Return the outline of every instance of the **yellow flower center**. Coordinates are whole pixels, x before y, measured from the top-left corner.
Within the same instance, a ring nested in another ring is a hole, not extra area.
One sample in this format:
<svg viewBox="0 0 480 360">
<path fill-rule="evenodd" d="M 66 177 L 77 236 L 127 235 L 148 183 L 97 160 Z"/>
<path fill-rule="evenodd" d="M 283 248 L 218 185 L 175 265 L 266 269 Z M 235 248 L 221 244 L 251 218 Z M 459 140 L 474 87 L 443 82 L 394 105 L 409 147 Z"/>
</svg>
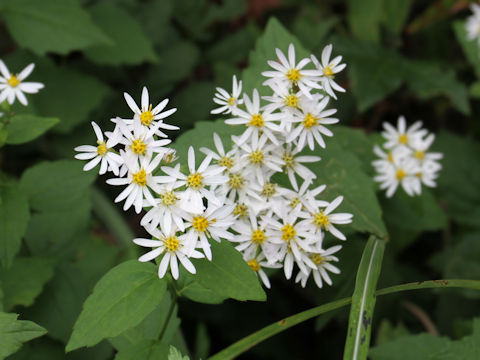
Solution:
<svg viewBox="0 0 480 360">
<path fill-rule="evenodd" d="M 170 237 L 166 237 L 163 241 L 165 248 L 167 251 L 172 253 L 176 251 L 180 248 L 180 244 L 178 238 L 175 236 L 168 236 Z"/>
<path fill-rule="evenodd" d="M 297 205 L 300 204 L 301 201 L 300 200 L 298 197 L 295 197 L 289 204 L 290 207 L 292 208 L 296 208 Z"/>
<path fill-rule="evenodd" d="M 243 204 L 237 204 L 234 209 L 233 212 L 233 214 L 234 216 L 243 217 L 248 215 L 248 209 L 247 205 Z"/>
<path fill-rule="evenodd" d="M 8 85 L 12 87 L 15 87 L 19 85 L 20 83 L 20 81 L 15 75 L 11 74 L 11 76 L 7 81 Z"/>
<path fill-rule="evenodd" d="M 422 178 L 422 174 L 423 173 L 419 172 L 415 174 L 416 176 L 417 177 L 421 179 Z"/>
<path fill-rule="evenodd" d="M 207 229 L 209 225 L 209 224 L 208 220 L 204 217 L 202 216 L 197 216 L 193 218 L 192 224 L 193 228 L 199 232 L 205 232 Z"/>
<path fill-rule="evenodd" d="M 198 188 L 202 187 L 203 176 L 199 173 L 198 172 L 196 173 L 190 174 L 187 178 L 187 186 L 192 188 L 195 190 L 200 189 Z"/>
<path fill-rule="evenodd" d="M 256 272 L 260 270 L 261 268 L 261 267 L 257 260 L 255 259 L 253 259 L 249 261 L 246 263 L 250 266 L 252 270 Z"/>
<path fill-rule="evenodd" d="M 310 113 L 308 113 L 305 117 L 302 123 L 305 128 L 308 129 L 309 129 L 317 124 L 318 119 Z"/>
<path fill-rule="evenodd" d="M 227 101 L 228 105 L 233 106 L 234 106 L 236 102 L 236 98 L 232 96 L 233 97 L 230 97 Z"/>
<path fill-rule="evenodd" d="M 326 66 L 323 71 L 323 75 L 327 77 L 333 77 L 334 74 L 331 68 L 329 67 L 331 66 Z"/>
<path fill-rule="evenodd" d="M 310 256 L 311 260 L 313 261 L 315 265 L 317 265 L 321 264 L 325 262 L 325 258 L 323 257 L 319 254 L 313 254 L 311 255 Z"/>
<path fill-rule="evenodd" d="M 296 232 L 293 226 L 289 224 L 287 224 L 283 226 L 281 230 L 282 232 L 282 240 L 287 241 L 285 242 L 290 242 L 290 240 L 294 238 L 296 234 Z"/>
<path fill-rule="evenodd" d="M 406 175 L 405 171 L 401 170 L 403 169 L 398 169 L 396 173 L 396 179 L 398 180 L 402 180 Z"/>
<path fill-rule="evenodd" d="M 98 142 L 97 150 L 97 154 L 101 156 L 105 155 L 108 151 L 108 149 L 105 142 Z"/>
<path fill-rule="evenodd" d="M 223 166 L 225 166 L 228 170 L 234 165 L 234 161 L 231 157 L 223 156 L 218 161 L 218 165 Z"/>
<path fill-rule="evenodd" d="M 163 205 L 167 206 L 174 205 L 178 199 L 173 191 L 167 191 L 161 194 L 160 193 L 160 197 Z"/>
<path fill-rule="evenodd" d="M 287 79 L 292 82 L 295 83 L 299 80 L 300 80 L 301 76 L 300 72 L 296 69 L 293 69 L 293 68 L 289 70 L 286 75 Z"/>
<path fill-rule="evenodd" d="M 423 160 L 424 158 L 425 153 L 422 151 L 417 150 L 417 151 L 414 152 L 414 157 L 420 160 Z"/>
<path fill-rule="evenodd" d="M 393 161 L 393 156 L 391 152 L 388 152 L 387 157 L 388 161 L 392 163 Z"/>
<path fill-rule="evenodd" d="M 321 212 L 315 214 L 313 220 L 314 223 L 317 227 L 322 228 L 322 227 L 326 229 L 329 224 L 329 220 L 327 216 L 328 215 L 325 215 L 323 211 L 319 211 Z"/>
<path fill-rule="evenodd" d="M 237 190 L 242 188 L 244 184 L 244 179 L 240 174 L 230 173 L 229 175 L 229 179 L 228 184 L 231 189 L 237 189 Z"/>
<path fill-rule="evenodd" d="M 152 112 L 152 106 L 151 103 L 149 107 L 147 110 L 141 109 L 144 110 L 140 115 L 140 119 L 141 123 L 145 126 L 149 126 L 152 121 L 154 118 L 154 116 Z"/>
<path fill-rule="evenodd" d="M 400 136 L 399 134 L 398 142 L 401 144 L 406 144 L 408 142 L 408 138 L 406 134 L 401 134 Z"/>
<path fill-rule="evenodd" d="M 146 171 L 143 169 L 138 172 L 133 174 L 133 182 L 141 186 L 146 186 L 147 182 L 146 178 L 147 176 Z"/>
<path fill-rule="evenodd" d="M 265 123 L 264 122 L 263 118 L 261 114 L 255 114 L 251 116 L 251 120 L 249 124 L 247 125 L 258 127 L 263 127 Z"/>
<path fill-rule="evenodd" d="M 263 163 L 264 157 L 263 152 L 260 150 L 255 150 L 250 153 L 249 158 L 250 162 L 256 165 Z"/>
<path fill-rule="evenodd" d="M 298 105 L 299 100 L 297 96 L 292 94 L 289 94 L 285 99 L 285 105 L 291 107 L 297 107 Z"/>
<path fill-rule="evenodd" d="M 286 169 L 292 168 L 295 163 L 295 161 L 293 155 L 288 153 L 284 153 L 282 160 L 283 160 L 285 164 L 284 165 Z"/>
<path fill-rule="evenodd" d="M 260 229 L 256 229 L 258 230 L 253 231 L 252 236 L 252 242 L 257 245 L 263 244 L 266 238 L 264 231 Z"/>
<path fill-rule="evenodd" d="M 133 140 L 131 145 L 130 146 L 131 150 L 136 154 L 140 155 L 144 155 L 146 151 L 146 144 L 140 139 L 136 139 L 134 140 Z"/>
<path fill-rule="evenodd" d="M 261 195 L 266 198 L 270 198 L 272 196 L 276 193 L 276 184 L 274 183 L 266 182 L 264 185 Z"/>
</svg>

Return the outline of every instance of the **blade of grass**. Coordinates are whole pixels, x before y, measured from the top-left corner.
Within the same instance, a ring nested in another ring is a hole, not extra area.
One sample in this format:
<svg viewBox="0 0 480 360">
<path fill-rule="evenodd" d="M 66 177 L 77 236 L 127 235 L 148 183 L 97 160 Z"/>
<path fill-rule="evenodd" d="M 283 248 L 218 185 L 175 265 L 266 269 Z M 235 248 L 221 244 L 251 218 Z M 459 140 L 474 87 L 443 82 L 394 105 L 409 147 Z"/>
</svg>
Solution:
<svg viewBox="0 0 480 360">
<path fill-rule="evenodd" d="M 352 297 L 338 300 L 298 313 L 274 323 L 263 328 L 238 341 L 214 355 L 208 358 L 208 360 L 229 360 L 243 353 L 254 346 L 271 337 L 295 325 L 330 311 L 346 306 L 352 302 Z M 381 289 L 376 292 L 377 296 L 385 295 L 405 291 L 426 289 L 435 288 L 464 288 L 478 290 L 480 291 L 480 281 L 474 280 L 462 280 L 454 279 L 452 280 L 433 280 L 410 283 L 403 284 Z"/>
<path fill-rule="evenodd" d="M 385 245 L 384 241 L 372 235 L 369 239 L 365 247 L 357 272 L 355 288 L 352 299 L 347 336 L 344 353 L 344 359 L 352 360 L 367 359 L 370 340 L 372 319 L 376 299 L 375 294 L 377 282 L 381 271 L 381 267 Z"/>
</svg>

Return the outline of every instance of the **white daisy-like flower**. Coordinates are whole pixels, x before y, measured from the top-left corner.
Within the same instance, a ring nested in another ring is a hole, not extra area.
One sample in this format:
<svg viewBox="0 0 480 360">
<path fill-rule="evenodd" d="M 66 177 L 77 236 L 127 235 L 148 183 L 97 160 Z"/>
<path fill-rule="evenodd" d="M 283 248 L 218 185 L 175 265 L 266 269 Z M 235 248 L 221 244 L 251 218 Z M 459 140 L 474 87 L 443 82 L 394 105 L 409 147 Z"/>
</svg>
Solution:
<svg viewBox="0 0 480 360">
<path fill-rule="evenodd" d="M 216 132 L 213 135 L 214 142 L 217 152 L 205 147 L 201 147 L 200 151 L 206 155 L 211 155 L 213 160 L 215 160 L 219 166 L 225 167 L 225 171 L 227 172 L 235 165 L 235 161 L 238 153 L 238 148 L 236 147 L 232 148 L 231 150 L 226 153 L 220 136 Z"/>
<path fill-rule="evenodd" d="M 322 84 L 323 88 L 329 95 L 335 99 L 337 99 L 334 90 L 341 92 L 345 92 L 346 90 L 336 83 L 334 79 L 336 74 L 342 71 L 346 66 L 346 64 L 340 64 L 343 56 L 338 56 L 331 60 L 330 59 L 331 54 L 333 46 L 330 44 L 323 49 L 321 57 L 321 64 L 318 60 L 312 53 L 311 57 L 312 61 L 316 67 L 322 74 Z"/>
<path fill-rule="evenodd" d="M 334 225 L 348 224 L 352 222 L 353 215 L 349 213 L 331 213 L 343 202 L 343 196 L 339 196 L 332 201 L 332 202 L 328 204 L 324 210 L 320 209 L 316 203 L 307 203 L 306 206 L 309 211 L 309 215 L 307 220 L 301 223 L 306 225 L 309 223 L 314 227 L 317 234 L 323 230 L 330 232 L 332 235 L 341 240 L 346 240 L 345 235 L 337 229 Z"/>
<path fill-rule="evenodd" d="M 4 62 L 0 59 L 0 104 L 5 100 L 7 100 L 9 104 L 13 104 L 16 97 L 20 103 L 24 105 L 28 105 L 28 101 L 24 93 L 32 94 L 37 92 L 44 87 L 44 84 L 37 82 L 23 82 L 32 72 L 35 66 L 33 63 L 30 64 L 18 74 L 10 73 Z"/>
<path fill-rule="evenodd" d="M 298 109 L 294 121 L 299 123 L 291 133 L 287 135 L 286 140 L 287 144 L 293 141 L 297 142 L 297 148 L 300 152 L 307 143 L 309 147 L 313 152 L 316 142 L 323 148 L 327 147 L 323 139 L 322 135 L 330 137 L 334 134 L 327 128 L 324 125 L 334 124 L 339 122 L 339 119 L 329 117 L 338 111 L 335 109 L 325 109 L 330 98 L 326 95 L 319 103 L 310 102 L 305 104 L 300 112 Z"/>
<path fill-rule="evenodd" d="M 377 174 L 374 178 L 374 181 L 379 182 L 382 190 L 387 189 L 386 194 L 387 198 L 392 197 L 399 185 L 400 185 L 408 195 L 413 196 L 416 194 L 420 194 L 421 190 L 421 184 L 416 174 L 421 173 L 422 169 L 417 162 L 410 158 L 405 158 L 402 160 L 394 158 L 392 164 L 385 164 L 383 168 L 377 167 Z"/>
<path fill-rule="evenodd" d="M 316 267 L 315 269 L 308 268 L 308 274 L 301 271 L 297 274 L 295 281 L 297 284 L 299 281 L 304 288 L 308 279 L 311 273 L 313 273 L 313 277 L 316 284 L 319 288 L 323 288 L 323 282 L 324 282 L 331 286 L 332 282 L 330 277 L 327 271 L 338 275 L 341 271 L 335 266 L 330 262 L 337 262 L 340 260 L 335 256 L 333 254 L 339 251 L 342 247 L 341 245 L 337 245 L 329 248 L 330 249 L 323 250 L 319 253 L 314 253 L 310 254 L 311 260 L 315 263 Z"/>
<path fill-rule="evenodd" d="M 388 122 L 383 123 L 384 130 L 381 135 L 387 140 L 383 145 L 384 148 L 389 149 L 393 148 L 399 145 L 410 146 L 416 143 L 420 139 L 427 134 L 426 130 L 421 128 L 422 126 L 422 122 L 418 121 L 413 124 L 409 127 L 407 127 L 405 116 L 401 116 L 398 118 L 397 129 Z"/>
<path fill-rule="evenodd" d="M 186 211 L 192 213 L 202 213 L 205 208 L 203 202 L 204 197 L 211 203 L 217 206 L 222 206 L 222 200 L 218 198 L 213 191 L 207 188 L 207 186 L 218 185 L 228 181 L 228 177 L 221 175 L 225 168 L 217 165 L 210 165 L 213 156 L 208 154 L 196 170 L 195 159 L 195 153 L 194 148 L 190 145 L 188 152 L 188 164 L 189 174 L 185 175 L 181 173 L 178 165 L 174 168 L 162 167 L 163 172 L 178 180 L 178 184 L 186 186 L 186 190 L 182 193 L 179 206 Z"/>
<path fill-rule="evenodd" d="M 286 117 L 292 113 L 293 109 L 297 109 L 301 104 L 301 100 L 303 95 L 300 91 L 296 92 L 292 91 L 288 84 L 279 81 L 274 79 L 269 85 L 274 92 L 273 96 L 262 96 L 263 99 L 269 102 L 263 109 L 267 112 L 273 112 L 278 109 L 283 110 L 284 112 L 283 116 Z"/>
<path fill-rule="evenodd" d="M 249 139 L 257 137 L 261 134 L 265 134 L 269 138 L 271 142 L 278 145 L 278 141 L 274 133 L 275 132 L 281 132 L 281 127 L 274 122 L 278 120 L 284 116 L 279 113 L 274 114 L 267 112 L 260 112 L 260 97 L 257 89 L 254 89 L 252 99 L 251 101 L 247 94 L 244 94 L 244 101 L 247 111 L 237 109 L 234 114 L 236 118 L 227 119 L 224 123 L 231 125 L 247 125 L 247 128 L 240 137 L 238 137 L 237 145 L 241 145 Z"/>
<path fill-rule="evenodd" d="M 99 174 L 105 174 L 110 169 L 115 175 L 119 175 L 119 166 L 123 164 L 124 161 L 122 157 L 110 150 L 119 142 L 116 136 L 110 137 L 106 142 L 103 133 L 97 124 L 92 121 L 91 124 L 96 135 L 97 139 L 97 146 L 85 145 L 75 147 L 74 150 L 81 153 L 75 155 L 75 158 L 81 160 L 90 160 L 83 168 L 84 171 L 88 171 L 92 169 L 100 163 L 100 167 Z"/>
<path fill-rule="evenodd" d="M 468 17 L 465 26 L 465 28 L 467 32 L 467 38 L 470 40 L 478 39 L 479 45 L 480 43 L 480 5 L 472 2 L 470 5 L 470 8 L 473 13 L 472 15 Z"/>
<path fill-rule="evenodd" d="M 229 93 L 222 88 L 218 87 L 216 89 L 217 91 L 213 100 L 217 104 L 221 106 L 217 108 L 212 110 L 211 109 L 211 114 L 221 114 L 219 113 L 227 114 L 231 113 L 236 110 L 238 105 L 243 103 L 243 100 L 241 99 L 242 87 L 242 81 L 237 81 L 235 74 L 233 77 L 232 91 L 233 92 Z"/>
<path fill-rule="evenodd" d="M 252 256 L 246 253 L 243 257 L 252 270 L 259 276 L 262 282 L 266 288 L 270 289 L 271 285 L 269 280 L 263 268 L 280 268 L 283 266 L 278 263 L 272 263 L 265 260 L 265 253 L 260 253 L 256 256 Z"/>
<path fill-rule="evenodd" d="M 149 189 L 150 188 L 158 193 L 160 183 L 167 183 L 173 181 L 172 177 L 164 176 L 153 176 L 152 173 L 158 166 L 162 158 L 158 156 L 151 158 L 144 157 L 139 160 L 128 158 L 124 155 L 128 172 L 127 177 L 113 178 L 107 180 L 107 184 L 119 186 L 128 185 L 117 197 L 114 201 L 119 202 L 126 199 L 123 209 L 126 211 L 134 204 L 136 213 L 140 213 L 143 206 L 156 206 L 156 202 Z M 122 150 L 120 154 L 125 154 Z"/>
<path fill-rule="evenodd" d="M 294 190 L 298 191 L 298 185 L 296 179 L 295 174 L 298 174 L 304 181 L 309 180 L 317 178 L 316 177 L 315 173 L 301 163 L 310 163 L 317 162 L 321 160 L 321 158 L 317 156 L 296 156 L 301 152 L 297 149 L 292 149 L 292 144 L 287 144 L 282 157 L 284 170 L 287 174 L 291 184 Z"/>
<path fill-rule="evenodd" d="M 167 135 L 160 131 L 159 128 L 170 130 L 178 130 L 180 127 L 164 123 L 163 119 L 174 113 L 178 109 L 174 108 L 162 112 L 169 102 L 169 99 L 165 99 L 152 109 L 152 105 L 149 101 L 149 94 L 147 89 L 145 86 L 142 91 L 141 102 L 141 110 L 137 105 L 135 101 L 128 93 L 124 92 L 124 97 L 129 107 L 134 113 L 134 117 L 138 118 L 143 126 L 150 127 L 156 127 L 155 134 L 161 137 L 167 137 Z M 133 120 L 123 119 L 129 125 L 133 124 Z"/>
<path fill-rule="evenodd" d="M 268 71 L 262 72 L 263 76 L 271 78 L 264 83 L 264 85 L 268 85 L 272 81 L 271 79 L 276 79 L 287 83 L 291 86 L 297 86 L 303 94 L 309 98 L 311 98 L 310 90 L 314 88 L 321 89 L 321 86 L 316 82 L 319 80 L 322 73 L 317 70 L 306 70 L 302 69 L 311 61 L 307 58 L 302 59 L 297 65 L 295 59 L 295 49 L 293 44 L 290 44 L 288 50 L 288 60 L 280 49 L 276 48 L 276 54 L 278 58 L 278 62 L 269 60 L 268 65 L 272 67 L 275 71 Z"/>
<path fill-rule="evenodd" d="M 202 253 L 194 249 L 194 244 L 189 243 L 186 233 L 177 237 L 177 229 L 175 226 L 171 227 L 165 226 L 160 230 L 157 228 L 151 229 L 150 233 L 159 240 L 140 238 L 133 239 L 134 244 L 154 249 L 141 256 L 138 260 L 142 262 L 147 262 L 163 255 L 158 268 L 158 277 L 163 279 L 169 267 L 173 278 L 178 279 L 179 275 L 178 260 L 188 272 L 195 274 L 196 270 L 189 258 L 204 258 Z"/>
<path fill-rule="evenodd" d="M 197 244 L 196 248 L 202 248 L 205 255 L 208 260 L 212 260 L 212 255 L 208 238 L 211 238 L 218 242 L 222 239 L 232 240 L 235 236 L 227 230 L 234 223 L 234 218 L 232 214 L 234 206 L 230 205 L 225 205 L 218 207 L 214 205 L 210 205 L 203 213 L 195 215 L 189 214 L 186 220 L 186 228 L 188 228 L 186 235 L 189 240 Z"/>
</svg>

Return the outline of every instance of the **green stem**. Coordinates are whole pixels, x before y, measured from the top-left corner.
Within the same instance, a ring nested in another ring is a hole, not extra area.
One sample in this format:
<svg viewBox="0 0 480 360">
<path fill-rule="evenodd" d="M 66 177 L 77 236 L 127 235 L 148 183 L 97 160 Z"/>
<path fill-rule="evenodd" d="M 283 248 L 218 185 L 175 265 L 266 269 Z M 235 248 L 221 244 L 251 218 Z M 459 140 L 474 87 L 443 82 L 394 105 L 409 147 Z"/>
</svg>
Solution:
<svg viewBox="0 0 480 360">
<path fill-rule="evenodd" d="M 93 186 L 92 189 L 92 205 L 94 213 L 102 222 L 108 230 L 114 237 L 125 251 L 125 255 L 129 259 L 135 258 L 139 256 L 139 251 L 132 241 L 135 237 L 135 235 L 125 221 L 123 214 L 119 212 L 117 208 L 107 196 L 101 191 L 97 187 Z"/>
<path fill-rule="evenodd" d="M 343 307 L 351 303 L 352 298 L 350 297 L 331 302 L 299 313 L 286 318 L 261 329 L 250 335 L 238 341 L 214 355 L 208 358 L 208 360 L 223 360 L 232 359 L 246 351 L 252 347 L 269 338 L 297 324 L 315 317 L 327 312 Z M 425 289 L 434 288 L 467 288 L 476 290 L 480 290 L 480 281 L 474 280 L 432 280 L 421 282 L 409 283 L 393 286 L 376 291 L 376 296 L 385 295 L 404 291 Z"/>
</svg>

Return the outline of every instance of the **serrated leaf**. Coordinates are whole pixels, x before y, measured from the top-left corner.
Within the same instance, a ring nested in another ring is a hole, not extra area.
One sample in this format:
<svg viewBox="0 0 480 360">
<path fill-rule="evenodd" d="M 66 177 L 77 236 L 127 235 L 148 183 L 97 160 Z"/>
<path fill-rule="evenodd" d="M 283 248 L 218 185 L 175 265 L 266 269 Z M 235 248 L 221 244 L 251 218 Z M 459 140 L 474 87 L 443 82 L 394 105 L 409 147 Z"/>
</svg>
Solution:
<svg viewBox="0 0 480 360">
<path fill-rule="evenodd" d="M 8 268 L 12 263 L 15 256 L 20 248 L 22 238 L 25 234 L 30 217 L 28 199 L 24 192 L 15 184 L 1 184 L 0 189 L 0 262 L 3 267 Z"/>
<path fill-rule="evenodd" d="M 155 62 L 158 60 L 153 47 L 149 39 L 143 32 L 138 22 L 127 12 L 121 8 L 111 3 L 102 2 L 97 4 L 89 9 L 94 20 L 100 27 L 114 42 L 113 44 L 100 46 L 94 46 L 90 47 L 84 51 L 85 56 L 92 62 L 103 65 L 118 65 L 122 64 L 135 65 L 146 61 Z"/>
<path fill-rule="evenodd" d="M 42 291 L 44 286 L 54 274 L 55 260 L 46 258 L 32 257 L 17 257 L 10 268 L 0 274 L 0 278 L 5 295 L 3 300 L 5 309 L 9 310 L 15 305 L 19 305 L 28 306 L 32 305 L 35 299 Z"/>
<path fill-rule="evenodd" d="M 85 346 L 93 346 L 103 339 L 117 336 L 124 331 L 137 325 L 159 305 L 166 291 L 166 281 L 158 278 L 154 265 L 150 263 L 141 263 L 135 260 L 131 260 L 121 264 L 110 270 L 97 284 L 92 293 L 85 302 L 81 313 L 74 326 L 74 330 L 66 347 L 67 352 Z"/>
<path fill-rule="evenodd" d="M 8 134 L 6 140 L 6 144 L 22 144 L 33 140 L 41 135 L 58 123 L 60 121 L 58 118 L 50 117 L 40 117 L 28 114 L 19 114 L 12 117 L 9 123 L 6 127 Z"/>
<path fill-rule="evenodd" d="M 46 333 L 46 330 L 31 321 L 17 320 L 18 314 L 0 312 L 0 337 L 1 341 L 0 352 L 0 360 L 16 352 L 21 347 L 23 343 L 43 335 Z"/>
<path fill-rule="evenodd" d="M 204 259 L 193 260 L 197 272 L 196 276 L 199 283 L 220 295 L 242 301 L 248 300 L 265 301 L 266 295 L 262 288 L 256 275 L 243 259 L 241 254 L 231 245 L 225 242 L 218 243 L 211 239 L 212 261 Z"/>
<path fill-rule="evenodd" d="M 38 55 L 43 55 L 48 52 L 53 52 L 61 54 L 66 54 L 73 50 L 79 50 L 98 43 L 109 43 L 110 39 L 93 23 L 88 13 L 83 10 L 75 0 L 8 0 L 5 5 L 3 12 L 8 29 L 12 36 L 20 46 L 31 50 Z"/>
<path fill-rule="evenodd" d="M 52 130 L 56 132 L 63 133 L 71 131 L 76 125 L 90 120 L 89 115 L 92 111 L 101 104 L 107 94 L 109 89 L 106 85 L 96 78 L 87 74 L 75 71 L 66 67 L 55 66 L 50 64 L 39 63 L 35 71 L 37 76 L 49 82 L 44 89 L 33 97 L 32 101 L 35 105 L 38 114 L 45 116 L 50 116 L 54 115 L 60 118 L 60 123 Z"/>
<path fill-rule="evenodd" d="M 85 172 L 82 170 L 83 164 L 78 161 L 72 160 L 60 160 L 52 162 L 42 162 L 26 170 L 22 175 L 20 182 L 20 187 L 28 196 L 31 207 L 36 210 L 43 211 L 57 211 L 68 210 L 73 207 L 85 196 L 85 192 L 96 178 L 95 172 Z"/>
</svg>

